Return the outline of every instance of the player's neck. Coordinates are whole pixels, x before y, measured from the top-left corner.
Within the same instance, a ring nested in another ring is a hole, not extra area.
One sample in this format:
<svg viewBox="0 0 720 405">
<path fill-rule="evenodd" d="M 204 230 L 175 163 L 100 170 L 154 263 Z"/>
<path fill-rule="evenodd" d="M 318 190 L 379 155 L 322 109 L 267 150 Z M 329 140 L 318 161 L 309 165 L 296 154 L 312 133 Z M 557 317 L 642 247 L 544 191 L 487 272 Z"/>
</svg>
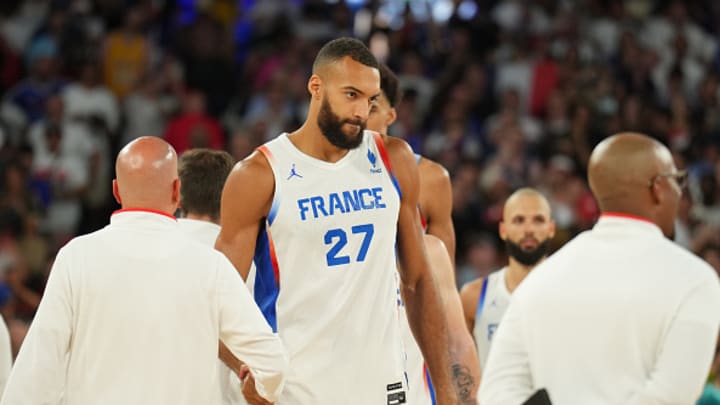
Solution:
<svg viewBox="0 0 720 405">
<path fill-rule="evenodd" d="M 295 147 L 303 153 L 314 158 L 327 162 L 334 163 L 346 156 L 349 151 L 348 149 L 339 148 L 330 143 L 322 133 L 320 129 L 317 125 L 306 121 L 299 129 L 289 134 L 288 138 Z"/>
<path fill-rule="evenodd" d="M 216 224 L 219 224 L 219 221 L 214 219 L 211 217 L 207 215 L 196 214 L 192 213 L 186 213 L 183 218 L 188 219 L 202 221 L 208 222 Z"/>
<path fill-rule="evenodd" d="M 520 263 L 511 257 L 510 256 L 509 262 L 506 273 L 505 279 L 506 287 L 511 294 L 519 285 L 529 273 L 537 264 L 531 266 L 527 266 Z"/>
</svg>

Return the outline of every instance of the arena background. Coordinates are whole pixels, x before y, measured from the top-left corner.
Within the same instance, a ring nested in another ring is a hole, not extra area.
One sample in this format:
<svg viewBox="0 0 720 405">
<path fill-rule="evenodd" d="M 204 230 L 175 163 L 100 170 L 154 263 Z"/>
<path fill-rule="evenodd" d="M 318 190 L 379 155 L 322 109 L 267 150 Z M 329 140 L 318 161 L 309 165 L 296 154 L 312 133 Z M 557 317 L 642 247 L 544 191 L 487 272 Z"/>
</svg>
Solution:
<svg viewBox="0 0 720 405">
<path fill-rule="evenodd" d="M 718 31 L 720 27 L 720 1 L 586 0 L 473 0 L 302 1 L 256 0 L 2 0 L 0 8 L 0 308 L 10 328 L 15 351 L 36 308 L 56 250 L 72 236 L 104 227 L 116 205 L 111 195 L 114 156 L 122 145 L 141 135 L 163 136 L 181 152 L 192 145 L 226 149 L 238 160 L 248 155 L 256 146 L 302 123 L 309 99 L 305 88 L 315 53 L 325 41 L 343 35 L 363 39 L 377 57 L 398 73 L 405 96 L 397 108 L 399 117 L 389 133 L 407 140 L 416 152 L 441 162 L 451 173 L 454 201 L 453 216 L 457 237 L 457 284 L 498 269 L 506 259 L 496 231 L 504 200 L 516 187 L 536 186 L 549 198 L 559 230 L 555 248 L 594 223 L 598 212 L 585 180 L 588 152 L 604 137 L 622 130 L 638 130 L 657 138 L 672 148 L 678 167 L 690 170 L 690 181 L 677 222 L 677 242 L 707 259 L 720 273 L 720 128 Z"/>
</svg>

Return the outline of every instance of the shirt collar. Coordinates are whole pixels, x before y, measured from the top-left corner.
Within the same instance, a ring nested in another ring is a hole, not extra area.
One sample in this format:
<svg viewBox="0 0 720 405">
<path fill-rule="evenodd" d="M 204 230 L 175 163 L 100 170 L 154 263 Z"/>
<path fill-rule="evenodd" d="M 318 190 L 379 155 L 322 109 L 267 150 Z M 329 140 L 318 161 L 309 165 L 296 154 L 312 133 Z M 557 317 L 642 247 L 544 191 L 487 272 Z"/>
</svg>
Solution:
<svg viewBox="0 0 720 405">
<path fill-rule="evenodd" d="M 131 221 L 142 219 L 146 219 L 153 222 L 164 223 L 177 223 L 177 219 L 172 215 L 166 212 L 152 209 L 138 208 L 127 208 L 125 209 L 116 210 L 112 215 L 110 221 L 111 224 L 124 223 Z"/>
<path fill-rule="evenodd" d="M 656 234 L 663 236 L 662 231 L 659 226 L 647 218 L 631 214 L 614 212 L 604 212 L 600 217 L 593 229 L 598 230 L 609 229 L 618 227 L 622 227 L 625 229 L 632 229 Z"/>
</svg>

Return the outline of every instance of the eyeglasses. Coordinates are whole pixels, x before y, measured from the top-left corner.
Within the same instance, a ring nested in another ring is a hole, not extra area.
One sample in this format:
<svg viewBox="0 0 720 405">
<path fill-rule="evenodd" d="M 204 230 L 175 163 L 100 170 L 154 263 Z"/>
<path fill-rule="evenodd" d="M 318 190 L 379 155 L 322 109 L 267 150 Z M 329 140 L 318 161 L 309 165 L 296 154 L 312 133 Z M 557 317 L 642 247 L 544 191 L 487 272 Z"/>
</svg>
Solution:
<svg viewBox="0 0 720 405">
<path fill-rule="evenodd" d="M 681 170 L 673 173 L 660 173 L 652 177 L 649 182 L 649 187 L 652 187 L 656 180 L 661 177 L 669 177 L 674 179 L 678 186 L 682 189 L 687 185 L 688 175 L 687 170 Z"/>
</svg>

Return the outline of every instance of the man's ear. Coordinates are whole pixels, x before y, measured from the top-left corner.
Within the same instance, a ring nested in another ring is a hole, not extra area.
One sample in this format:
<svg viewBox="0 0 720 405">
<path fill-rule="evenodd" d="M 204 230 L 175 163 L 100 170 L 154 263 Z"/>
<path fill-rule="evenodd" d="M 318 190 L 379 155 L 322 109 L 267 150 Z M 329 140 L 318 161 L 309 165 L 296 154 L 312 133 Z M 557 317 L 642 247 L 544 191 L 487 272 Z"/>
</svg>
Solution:
<svg viewBox="0 0 720 405">
<path fill-rule="evenodd" d="M 176 178 L 173 182 L 172 189 L 173 187 L 172 194 L 172 200 L 175 205 L 176 203 L 177 208 L 180 204 L 180 196 L 181 182 L 179 178 Z"/>
<path fill-rule="evenodd" d="M 313 74 L 308 81 L 307 87 L 311 97 L 315 98 L 319 98 L 322 86 L 322 80 L 317 74 Z"/>
<path fill-rule="evenodd" d="M 396 121 L 397 117 L 397 113 L 395 109 L 396 108 L 390 108 L 388 112 L 387 123 L 386 125 L 389 127 L 391 125 Z"/>
<path fill-rule="evenodd" d="M 116 179 L 113 179 L 112 184 L 112 192 L 115 199 L 118 204 L 122 205 L 122 201 L 120 196 L 119 187 Z"/>
</svg>

